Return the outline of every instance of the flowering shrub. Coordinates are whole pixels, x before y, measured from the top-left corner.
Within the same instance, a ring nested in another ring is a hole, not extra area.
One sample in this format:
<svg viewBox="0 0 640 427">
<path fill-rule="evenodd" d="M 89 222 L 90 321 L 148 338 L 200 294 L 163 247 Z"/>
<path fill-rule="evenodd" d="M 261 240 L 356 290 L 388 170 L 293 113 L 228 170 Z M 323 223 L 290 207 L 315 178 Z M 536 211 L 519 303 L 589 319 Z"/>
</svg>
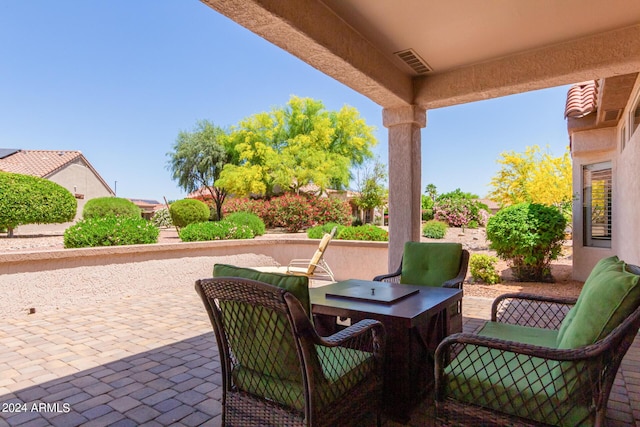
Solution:
<svg viewBox="0 0 640 427">
<path fill-rule="evenodd" d="M 423 236 L 428 238 L 441 239 L 445 237 L 448 227 L 446 223 L 441 221 L 435 220 L 431 220 L 426 222 L 423 226 L 422 233 Z"/>
<path fill-rule="evenodd" d="M 150 221 L 155 225 L 160 228 L 165 228 L 170 227 L 173 225 L 169 211 L 167 208 L 163 208 L 156 211 Z"/>
<path fill-rule="evenodd" d="M 254 233 L 248 225 L 235 223 L 226 219 L 218 222 L 203 222 L 190 224 L 180 230 L 179 236 L 181 240 L 185 242 L 218 240 L 239 239 L 249 239 L 254 237 Z"/>
<path fill-rule="evenodd" d="M 488 284 L 496 284 L 500 282 L 500 277 L 496 270 L 496 264 L 499 258 L 484 254 L 471 254 L 469 265 L 470 269 L 470 273 L 474 281 L 481 281 Z"/>
<path fill-rule="evenodd" d="M 232 199 L 226 202 L 224 206 L 225 215 L 229 213 L 242 211 L 254 213 L 263 220 L 267 228 L 283 227 L 290 232 L 295 232 L 319 224 L 334 222 L 342 224 L 348 224 L 350 220 L 350 214 L 351 210 L 348 203 L 332 198 L 321 198 L 290 194 L 288 194 L 268 200 Z"/>
<path fill-rule="evenodd" d="M 236 223 L 240 225 L 245 225 L 249 227 L 252 231 L 255 236 L 259 236 L 265 234 L 265 225 L 263 221 L 256 215 L 252 213 L 248 212 L 235 212 L 225 216 L 225 221 Z"/>
<path fill-rule="evenodd" d="M 375 241 L 388 241 L 388 233 L 386 230 L 370 224 L 359 226 L 353 226 L 345 227 L 337 234 L 336 238 L 342 240 L 352 240 Z"/>
<path fill-rule="evenodd" d="M 124 245 L 157 243 L 159 233 L 159 229 L 151 223 L 140 217 L 136 218 L 126 217 L 117 217 L 112 215 L 104 217 L 88 218 L 79 221 L 75 224 L 64 231 L 64 248 L 71 248 Z"/>
<path fill-rule="evenodd" d="M 477 196 L 460 191 L 460 188 L 454 191 L 440 195 L 436 201 L 434 207 L 434 219 L 446 222 L 449 226 L 456 227 L 464 227 L 472 221 L 476 221 L 480 225 L 485 225 L 489 214 L 486 212 L 487 206 L 477 200 Z M 485 213 L 480 213 L 483 209 Z"/>
<path fill-rule="evenodd" d="M 442 221 L 453 227 L 460 227 L 466 225 L 471 219 L 471 213 L 469 208 L 465 202 L 461 199 L 445 199 L 447 200 L 438 201 L 435 206 L 434 211 L 434 220 Z"/>
<path fill-rule="evenodd" d="M 486 226 L 489 219 L 489 212 L 485 209 L 479 209 L 477 217 L 477 221 L 480 227 L 481 226 Z"/>
</svg>

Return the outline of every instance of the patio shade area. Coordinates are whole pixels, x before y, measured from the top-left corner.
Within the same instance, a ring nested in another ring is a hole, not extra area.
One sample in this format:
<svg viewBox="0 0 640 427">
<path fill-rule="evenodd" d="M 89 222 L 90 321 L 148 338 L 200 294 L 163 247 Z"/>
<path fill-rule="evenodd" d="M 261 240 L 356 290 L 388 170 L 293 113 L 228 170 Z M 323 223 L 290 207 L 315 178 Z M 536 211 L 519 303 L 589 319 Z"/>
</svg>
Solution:
<svg viewBox="0 0 640 427">
<path fill-rule="evenodd" d="M 158 293 L 115 299 L 106 302 L 4 319 L 0 325 L 0 402 L 3 406 L 0 416 L 0 426 L 91 426 L 114 425 L 123 426 L 200 425 L 217 426 L 221 424 L 221 371 L 214 335 L 202 304 L 195 291 Z M 640 426 L 640 339 L 636 338 L 621 366 L 609 403 L 608 412 L 609 426 Z M 465 297 L 463 304 L 464 331 L 476 331 L 489 316 L 491 299 Z M 409 426 L 429 426 L 433 411 L 432 398 L 428 396 L 412 415 Z M 395 422 L 383 419 L 383 426 L 398 426 Z"/>
</svg>

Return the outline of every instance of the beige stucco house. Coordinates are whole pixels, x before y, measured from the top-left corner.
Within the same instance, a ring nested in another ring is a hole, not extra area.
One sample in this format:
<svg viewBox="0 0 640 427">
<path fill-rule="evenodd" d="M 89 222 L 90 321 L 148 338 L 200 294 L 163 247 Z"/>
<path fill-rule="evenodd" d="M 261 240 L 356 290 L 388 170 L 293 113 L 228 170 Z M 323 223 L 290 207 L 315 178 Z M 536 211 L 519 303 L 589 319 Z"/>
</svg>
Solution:
<svg viewBox="0 0 640 427">
<path fill-rule="evenodd" d="M 0 149 L 0 170 L 8 172 L 30 175 L 48 179 L 62 186 L 74 194 L 78 203 L 76 218 L 81 217 L 82 211 L 87 200 L 98 197 L 115 196 L 114 192 L 84 156 L 80 151 L 42 150 Z M 50 229 L 63 230 L 68 224 L 52 224 L 48 225 L 27 225 L 19 227 L 17 231 L 22 232 L 33 230 L 46 231 Z"/>
<path fill-rule="evenodd" d="M 440 1 L 404 0 L 200 0 L 206 5 L 381 105 L 383 125 L 388 128 L 389 166 L 389 268 L 395 267 L 400 259 L 404 242 L 420 240 L 421 157 L 421 129 L 427 126 L 427 110 L 584 81 L 606 79 L 640 72 L 640 2 L 636 0 Z M 640 264 L 640 252 L 632 248 L 640 239 L 633 203 L 638 196 L 638 166 L 640 154 L 632 145 L 639 137 L 631 134 L 627 123 L 627 149 L 611 158 L 617 172 L 614 176 L 613 238 L 611 250 L 577 251 L 585 267 L 601 254 L 616 252 L 628 262 Z M 621 123 L 613 129 L 599 129 L 588 138 L 599 148 L 591 149 L 589 157 L 608 149 L 613 139 L 595 135 L 619 133 L 626 124 Z M 575 136 L 576 149 L 590 145 Z M 574 151 L 574 158 L 586 163 L 592 161 Z"/>
<path fill-rule="evenodd" d="M 584 281 L 596 261 L 606 256 L 615 255 L 637 264 L 640 259 L 640 215 L 638 210 L 640 194 L 640 80 L 637 72 L 577 84 L 570 88 L 567 99 L 566 112 L 573 162 L 574 215 L 573 226 L 573 277 Z"/>
</svg>

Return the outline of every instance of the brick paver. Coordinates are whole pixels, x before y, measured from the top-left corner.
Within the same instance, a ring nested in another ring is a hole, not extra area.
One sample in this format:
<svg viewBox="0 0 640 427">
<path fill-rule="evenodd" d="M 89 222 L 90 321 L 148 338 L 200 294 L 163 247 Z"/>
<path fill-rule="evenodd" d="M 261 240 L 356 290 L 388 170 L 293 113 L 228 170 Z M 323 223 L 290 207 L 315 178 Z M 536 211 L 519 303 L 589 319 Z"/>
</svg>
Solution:
<svg viewBox="0 0 640 427">
<path fill-rule="evenodd" d="M 0 323 L 0 405 L 5 404 L 0 416 L 0 426 L 43 426 L 116 425 L 127 426 L 202 425 L 219 426 L 221 422 L 222 400 L 220 365 L 212 329 L 201 302 L 191 287 L 185 287 L 185 292 L 125 297 L 96 305 L 88 305 L 52 312 L 42 312 L 17 318 L 3 319 Z M 611 426 L 640 426 L 640 361 L 640 339 L 636 339 L 624 360 L 611 396 L 608 412 Z M 465 331 L 476 331 L 489 316 L 490 300 L 465 297 L 463 307 Z M 429 425 L 428 421 L 433 413 L 433 406 L 428 398 L 412 415 L 410 426 Z M 385 420 L 385 426 L 394 427 L 395 423 Z"/>
</svg>

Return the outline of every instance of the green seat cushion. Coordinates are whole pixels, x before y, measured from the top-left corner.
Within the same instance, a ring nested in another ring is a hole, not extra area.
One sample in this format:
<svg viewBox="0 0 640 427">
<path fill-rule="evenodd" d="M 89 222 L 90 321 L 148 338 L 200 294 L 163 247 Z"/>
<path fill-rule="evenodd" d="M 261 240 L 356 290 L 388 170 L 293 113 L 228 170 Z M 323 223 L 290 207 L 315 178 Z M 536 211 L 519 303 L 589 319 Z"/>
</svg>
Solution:
<svg viewBox="0 0 640 427">
<path fill-rule="evenodd" d="M 462 253 L 462 245 L 457 243 L 432 243 L 406 242 L 404 248 L 400 282 L 406 284 L 433 286 L 441 286 L 446 281 L 455 278 L 459 272 Z"/>
<path fill-rule="evenodd" d="M 638 307 L 640 303 L 640 293 L 639 276 L 627 271 L 625 263 L 616 257 L 610 257 L 602 260 L 597 263 L 584 285 L 576 304 L 569 312 L 562 323 L 558 336 L 557 347 L 564 349 L 572 349 L 592 344 L 605 337 Z"/>
<path fill-rule="evenodd" d="M 563 382 L 562 371 L 558 369 L 558 362 L 472 345 L 467 345 L 445 369 L 444 384 L 446 395 L 469 404 L 482 406 L 488 409 L 536 421 L 542 423 L 563 426 L 571 426 L 578 425 L 589 417 L 590 402 L 585 399 L 579 399 L 574 396 L 567 398 L 567 393 L 557 391 Z M 544 337 L 545 342 L 551 337 Z"/>
<path fill-rule="evenodd" d="M 314 373 L 316 380 L 315 387 L 312 391 L 316 396 L 316 403 L 321 406 L 327 405 L 342 397 L 352 388 L 370 375 L 375 366 L 375 362 L 371 353 L 342 347 L 333 347 L 315 346 L 319 365 Z M 234 382 L 240 389 L 253 394 L 264 397 L 300 411 L 304 411 L 304 389 L 302 381 L 294 381 L 264 374 L 238 365 L 233 373 Z"/>
<path fill-rule="evenodd" d="M 555 348 L 558 331 L 556 330 L 516 325 L 494 322 L 487 322 L 478 333 L 479 335 L 492 338 L 496 338 L 504 340 L 550 348 Z"/>
<path fill-rule="evenodd" d="M 289 275 L 285 274 L 261 272 L 253 269 L 240 267 L 224 264 L 215 264 L 213 271 L 214 277 L 236 277 L 258 281 L 273 285 L 284 289 L 294 295 L 301 303 L 306 313 L 311 318 L 311 305 L 309 293 L 309 279 L 305 276 Z"/>
</svg>

